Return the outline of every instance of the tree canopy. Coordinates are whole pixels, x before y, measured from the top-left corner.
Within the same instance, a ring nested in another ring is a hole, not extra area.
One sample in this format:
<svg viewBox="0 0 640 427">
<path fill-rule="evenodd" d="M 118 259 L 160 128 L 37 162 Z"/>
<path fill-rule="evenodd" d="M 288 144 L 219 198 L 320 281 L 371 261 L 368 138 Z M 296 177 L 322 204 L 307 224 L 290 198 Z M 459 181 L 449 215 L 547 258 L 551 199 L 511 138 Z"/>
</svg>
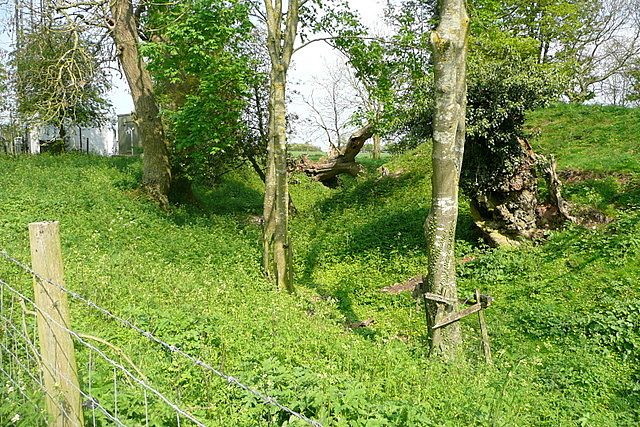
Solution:
<svg viewBox="0 0 640 427">
<path fill-rule="evenodd" d="M 247 105 L 251 97 L 251 89 L 260 78 L 257 61 L 252 49 L 253 25 L 249 20 L 249 5 L 243 1 L 194 0 L 178 3 L 150 5 L 144 17 L 144 33 L 146 40 L 143 46 L 143 54 L 149 58 L 149 68 L 154 77 L 158 95 L 171 139 L 172 161 L 174 169 L 190 179 L 215 176 L 224 165 L 219 159 L 233 163 L 233 158 L 224 153 L 238 154 L 238 146 L 245 141 L 248 127 L 244 122 Z"/>
<path fill-rule="evenodd" d="M 13 71 L 12 81 L 17 100 L 18 112 L 26 118 L 39 122 L 59 126 L 66 122 L 83 125 L 103 123 L 106 119 L 106 114 L 110 105 L 106 99 L 109 83 L 106 73 L 95 56 L 96 46 L 79 31 L 69 31 L 65 28 L 48 24 L 25 29 L 18 35 L 16 48 L 11 55 L 10 66 Z"/>
</svg>

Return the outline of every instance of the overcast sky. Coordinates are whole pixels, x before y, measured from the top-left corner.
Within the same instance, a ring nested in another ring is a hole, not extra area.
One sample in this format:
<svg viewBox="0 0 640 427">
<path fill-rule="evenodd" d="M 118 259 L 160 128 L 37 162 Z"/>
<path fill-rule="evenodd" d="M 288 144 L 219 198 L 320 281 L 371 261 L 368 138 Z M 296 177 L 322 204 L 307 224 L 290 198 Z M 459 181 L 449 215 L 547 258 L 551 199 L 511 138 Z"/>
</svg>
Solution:
<svg viewBox="0 0 640 427">
<path fill-rule="evenodd" d="M 291 142 L 312 142 L 325 148 L 327 143 L 310 129 L 303 124 L 304 119 L 311 115 L 310 109 L 302 102 L 301 97 L 304 96 L 308 97 L 315 81 L 325 73 L 328 65 L 333 65 L 337 59 L 336 53 L 324 42 L 317 42 L 296 52 L 293 58 L 293 65 L 289 75 L 290 89 L 295 90 L 299 95 L 291 94 L 289 108 L 301 117 L 299 124 L 294 127 L 294 132 L 290 138 Z M 364 24 L 375 31 L 379 23 L 386 0 L 349 0 L 351 7 L 359 12 Z M 133 104 L 126 83 L 118 78 L 111 92 L 110 97 L 117 114 L 125 114 L 133 111 Z"/>
<path fill-rule="evenodd" d="M 308 98 L 315 81 L 322 78 L 326 71 L 328 66 L 334 65 L 337 59 L 337 54 L 324 42 L 314 43 L 295 53 L 291 70 L 289 74 L 290 90 L 290 100 L 289 109 L 299 115 L 302 119 L 308 118 L 311 113 L 306 105 L 302 102 L 301 97 L 305 96 Z M 349 0 L 351 7 L 359 13 L 363 23 L 374 31 L 379 29 L 382 13 L 387 0 Z M 133 110 L 133 103 L 126 83 L 116 75 L 114 79 L 114 86 L 110 92 L 109 97 L 117 114 L 127 114 Z M 6 31 L 12 15 L 12 4 L 8 2 L 0 2 L 0 26 L 5 30 L 0 33 L 0 49 L 8 52 L 11 48 L 11 35 Z M 318 145 L 327 146 L 321 141 L 313 141 L 314 137 L 309 129 L 301 125 L 294 128 L 295 132 L 291 137 L 291 142 L 312 142 Z M 299 95 L 293 94 L 294 89 Z"/>
</svg>

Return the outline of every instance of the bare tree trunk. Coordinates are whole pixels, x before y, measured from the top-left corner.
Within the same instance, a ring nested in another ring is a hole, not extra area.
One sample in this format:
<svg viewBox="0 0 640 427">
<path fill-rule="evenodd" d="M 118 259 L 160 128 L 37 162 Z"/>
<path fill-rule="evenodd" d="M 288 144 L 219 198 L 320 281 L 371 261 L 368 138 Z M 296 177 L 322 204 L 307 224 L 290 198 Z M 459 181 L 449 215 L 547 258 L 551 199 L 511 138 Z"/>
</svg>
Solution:
<svg viewBox="0 0 640 427">
<path fill-rule="evenodd" d="M 376 134 L 373 135 L 373 143 L 372 158 L 375 159 L 379 159 L 381 156 L 381 140 L 380 135 L 376 133 Z"/>
<path fill-rule="evenodd" d="M 571 215 L 568 203 L 563 198 L 561 192 L 562 185 L 557 175 L 555 160 L 552 156 L 548 158 L 535 153 L 527 141 L 518 139 L 521 148 L 519 165 L 511 175 L 497 180 L 498 184 L 492 190 L 472 188 L 467 193 L 470 199 L 470 209 L 476 225 L 481 231 L 486 241 L 494 247 L 505 246 L 518 246 L 523 242 L 541 236 L 541 228 L 556 228 L 566 221 L 578 222 L 576 218 Z M 547 200 L 540 201 L 538 189 L 538 170 L 541 170 L 548 187 Z"/>
<path fill-rule="evenodd" d="M 519 165 L 511 176 L 505 177 L 491 190 L 472 189 L 467 192 L 470 199 L 470 209 L 476 225 L 482 232 L 485 239 L 491 246 L 517 246 L 523 241 L 531 239 L 536 234 L 536 209 L 538 205 L 538 178 L 536 174 L 536 155 L 526 141 L 519 139 L 518 142 L 521 148 L 518 161 Z"/>
<path fill-rule="evenodd" d="M 456 357 L 462 340 L 459 323 L 455 322 L 445 327 L 435 329 L 431 329 L 439 320 L 457 310 L 457 292 L 454 253 L 455 234 L 458 210 L 458 186 L 463 154 L 465 131 L 466 97 L 466 69 L 467 35 L 469 21 L 464 0 L 441 0 L 440 5 L 440 22 L 437 28 L 431 35 L 431 40 L 434 57 L 435 105 L 433 141 L 432 207 L 425 224 L 425 229 L 428 251 L 428 270 L 423 287 L 416 289 L 418 294 L 431 293 L 445 297 L 450 303 L 427 300 L 427 310 L 428 326 L 431 333 L 431 353 L 452 359 Z"/>
<path fill-rule="evenodd" d="M 269 279 L 275 278 L 273 252 L 276 223 L 275 207 L 276 193 L 275 150 L 272 138 L 268 138 L 265 181 L 265 192 L 263 208 L 263 265 L 265 276 Z M 272 127 L 271 122 L 272 114 L 270 114 L 269 125 L 270 130 Z"/>
<path fill-rule="evenodd" d="M 286 124 L 285 90 L 286 82 L 286 68 L 281 64 L 276 64 L 271 72 L 272 82 L 271 87 L 272 93 L 270 97 L 270 108 L 272 116 L 269 142 L 274 160 L 275 174 L 275 232 L 273 242 L 273 253 L 275 269 L 275 276 L 278 287 L 293 292 L 293 268 L 289 250 L 291 243 L 288 234 L 289 206 L 288 178 L 287 173 Z"/>
<path fill-rule="evenodd" d="M 278 288 L 293 292 L 293 266 L 291 241 L 288 234 L 289 200 L 287 173 L 286 124 L 286 113 L 285 94 L 287 79 L 287 73 L 293 51 L 297 30 L 300 0 L 289 0 L 287 14 L 282 12 L 282 0 L 265 0 L 268 33 L 267 42 L 271 63 L 270 80 L 268 146 L 265 192 L 263 234 L 263 262 L 266 275 L 275 279 Z"/>
<path fill-rule="evenodd" d="M 132 4 L 130 0 L 112 0 L 110 4 L 111 18 L 109 25 L 118 53 L 118 59 L 127 80 L 132 96 L 136 112 L 136 116 L 142 140 L 143 154 L 143 188 L 162 208 L 167 209 L 169 205 L 168 196 L 171 179 L 169 160 L 164 131 L 159 112 L 151 77 L 141 56 L 138 46 L 138 38 L 137 27 Z"/>
<path fill-rule="evenodd" d="M 59 125 L 59 147 L 54 147 L 54 152 L 59 153 L 63 153 L 67 151 L 66 142 L 66 138 L 67 134 L 65 125 L 61 122 Z"/>
</svg>

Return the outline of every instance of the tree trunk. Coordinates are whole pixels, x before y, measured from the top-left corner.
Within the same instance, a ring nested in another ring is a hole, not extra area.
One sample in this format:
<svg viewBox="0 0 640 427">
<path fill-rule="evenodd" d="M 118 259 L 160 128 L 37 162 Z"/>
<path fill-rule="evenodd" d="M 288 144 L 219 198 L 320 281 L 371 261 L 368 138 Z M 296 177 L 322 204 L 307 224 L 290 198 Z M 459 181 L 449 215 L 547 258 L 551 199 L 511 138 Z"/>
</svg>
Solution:
<svg viewBox="0 0 640 427">
<path fill-rule="evenodd" d="M 381 140 L 380 135 L 376 133 L 376 134 L 373 135 L 373 143 L 372 158 L 375 159 L 379 159 L 381 156 Z"/>
<path fill-rule="evenodd" d="M 458 186 L 464 147 L 466 103 L 466 69 L 467 35 L 469 21 L 464 0 L 443 0 L 440 4 L 440 22 L 437 28 L 431 35 L 434 63 L 435 95 L 435 110 L 433 124 L 433 144 L 432 207 L 425 224 L 428 253 L 428 269 L 423 286 L 416 289 L 418 295 L 427 292 L 441 296 L 451 302 L 445 303 L 426 299 L 428 325 L 431 335 L 431 354 L 451 359 L 455 359 L 462 341 L 459 322 L 455 322 L 443 328 L 431 329 L 439 320 L 457 311 L 457 291 L 455 271 L 454 248 L 458 208 Z"/>
<path fill-rule="evenodd" d="M 555 159 L 537 155 L 526 141 L 520 139 L 521 154 L 518 167 L 512 175 L 505 178 L 491 190 L 483 190 L 477 189 L 469 191 L 471 213 L 477 227 L 481 230 L 486 241 L 492 246 L 517 246 L 524 242 L 541 235 L 541 228 L 555 228 L 566 221 L 576 222 L 576 218 L 571 216 L 568 205 L 561 194 L 561 184 L 556 173 Z M 539 201 L 537 170 L 542 170 L 548 189 L 547 201 Z"/>
<path fill-rule="evenodd" d="M 263 234 L 263 263 L 266 276 L 275 279 L 277 288 L 293 292 L 293 272 L 292 245 L 288 234 L 289 200 L 287 171 L 286 124 L 286 106 L 285 99 L 287 75 L 297 31 L 300 0 L 289 0 L 287 14 L 282 13 L 282 0 L 265 0 L 268 33 L 267 42 L 271 63 L 270 80 L 267 167 L 265 187 Z M 281 25 L 284 19 L 284 29 Z"/>
<path fill-rule="evenodd" d="M 361 167 L 355 160 L 356 155 L 360 152 L 367 140 L 374 135 L 374 125 L 368 124 L 351 135 L 347 143 L 340 153 L 336 156 L 320 162 L 313 162 L 304 157 L 298 165 L 297 168 L 313 178 L 326 184 L 331 184 L 335 182 L 337 175 L 345 173 L 355 177 L 361 171 Z"/>
<path fill-rule="evenodd" d="M 59 153 L 63 153 L 67 151 L 66 139 L 67 135 L 66 128 L 63 122 L 62 121 L 59 125 L 59 145 L 58 147 L 54 147 L 54 152 Z"/>
<path fill-rule="evenodd" d="M 533 237 L 537 229 L 536 222 L 536 208 L 538 204 L 537 191 L 538 181 L 536 173 L 536 158 L 530 146 L 524 141 L 520 139 L 521 153 L 519 166 L 512 175 L 504 179 L 492 190 L 475 190 L 469 194 L 471 212 L 475 222 L 489 244 L 493 246 L 514 246 Z"/>
<path fill-rule="evenodd" d="M 136 114 L 136 120 L 139 127 L 143 152 L 143 171 L 142 188 L 164 209 L 169 209 L 168 194 L 171 181 L 170 165 L 163 126 L 161 121 L 151 78 L 139 50 L 137 28 L 131 0 L 111 0 L 110 5 L 111 14 L 110 29 L 117 49 L 119 62 L 123 70 L 131 92 Z"/>
</svg>

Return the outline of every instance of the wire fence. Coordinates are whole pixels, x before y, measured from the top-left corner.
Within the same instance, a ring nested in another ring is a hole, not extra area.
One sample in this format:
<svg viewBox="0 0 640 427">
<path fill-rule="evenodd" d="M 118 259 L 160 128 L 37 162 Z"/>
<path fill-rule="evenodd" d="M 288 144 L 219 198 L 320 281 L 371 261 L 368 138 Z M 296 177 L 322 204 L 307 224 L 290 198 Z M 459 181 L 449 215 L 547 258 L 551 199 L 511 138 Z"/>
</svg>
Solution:
<svg viewBox="0 0 640 427">
<path fill-rule="evenodd" d="M 206 422 L 199 419 L 181 402 L 180 396 L 159 390 L 126 355 L 104 338 L 91 336 L 76 331 L 50 314 L 17 287 L 0 278 L 0 374 L 3 378 L 4 389 L 0 388 L 0 401 L 12 402 L 12 406 L 0 404 L 0 425 L 9 425 L 20 422 L 21 415 L 17 408 L 29 407 L 29 411 L 21 411 L 33 418 L 26 422 L 34 425 L 47 424 L 47 405 L 58 405 L 57 410 L 66 417 L 70 411 L 68 405 L 57 396 L 57 392 L 47 389 L 43 376 L 52 371 L 82 397 L 81 410 L 84 423 L 92 426 L 108 424 L 123 426 L 128 425 L 186 425 L 207 426 Z M 167 354 L 178 356 L 190 365 L 220 378 L 240 391 L 259 399 L 259 403 L 271 406 L 293 418 L 312 426 L 321 426 L 321 424 L 282 404 L 275 399 L 243 383 L 234 376 L 228 375 L 147 331 L 101 307 L 69 289 L 42 276 L 31 268 L 0 249 L 0 258 L 10 262 L 24 272 L 58 289 L 95 312 L 158 345 Z M 78 370 L 81 378 L 79 382 L 65 376 L 53 364 L 47 363 L 40 346 L 36 318 L 43 319 L 49 324 L 64 331 L 72 337 L 75 347 L 81 350 Z M 92 341 L 104 344 L 112 350 L 117 350 L 117 357 L 102 349 Z M 72 420 L 69 425 L 83 424 L 81 419 L 79 423 Z"/>
</svg>

